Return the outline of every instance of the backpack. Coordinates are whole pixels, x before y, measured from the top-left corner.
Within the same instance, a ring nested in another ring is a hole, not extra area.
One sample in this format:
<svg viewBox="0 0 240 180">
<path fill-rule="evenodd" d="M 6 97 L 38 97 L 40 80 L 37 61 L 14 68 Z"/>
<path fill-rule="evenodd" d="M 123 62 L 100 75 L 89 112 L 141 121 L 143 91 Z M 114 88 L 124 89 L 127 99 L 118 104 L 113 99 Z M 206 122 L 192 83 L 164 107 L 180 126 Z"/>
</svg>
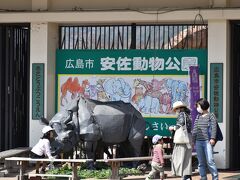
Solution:
<svg viewBox="0 0 240 180">
<path fill-rule="evenodd" d="M 223 135 L 218 123 L 217 121 L 216 139 L 216 143 L 218 141 L 222 141 L 223 139 Z M 210 116 L 209 116 L 208 131 L 208 136 L 210 140 L 212 128 L 211 127 Z"/>
</svg>

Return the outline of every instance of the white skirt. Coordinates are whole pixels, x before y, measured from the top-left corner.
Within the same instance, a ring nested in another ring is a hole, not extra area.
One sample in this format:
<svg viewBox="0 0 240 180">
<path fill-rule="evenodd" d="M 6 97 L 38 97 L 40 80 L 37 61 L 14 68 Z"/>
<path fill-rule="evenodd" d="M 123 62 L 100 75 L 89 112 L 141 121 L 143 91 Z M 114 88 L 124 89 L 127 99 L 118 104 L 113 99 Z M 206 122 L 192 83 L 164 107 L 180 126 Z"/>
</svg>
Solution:
<svg viewBox="0 0 240 180">
<path fill-rule="evenodd" d="M 176 176 L 180 176 L 182 177 L 186 175 L 192 175 L 192 149 L 191 147 L 190 149 L 188 144 L 188 148 L 186 144 L 175 144 L 173 151 L 172 158 L 172 163 L 171 167 L 172 171 L 172 174 Z M 189 135 L 191 141 L 191 135 Z"/>
</svg>

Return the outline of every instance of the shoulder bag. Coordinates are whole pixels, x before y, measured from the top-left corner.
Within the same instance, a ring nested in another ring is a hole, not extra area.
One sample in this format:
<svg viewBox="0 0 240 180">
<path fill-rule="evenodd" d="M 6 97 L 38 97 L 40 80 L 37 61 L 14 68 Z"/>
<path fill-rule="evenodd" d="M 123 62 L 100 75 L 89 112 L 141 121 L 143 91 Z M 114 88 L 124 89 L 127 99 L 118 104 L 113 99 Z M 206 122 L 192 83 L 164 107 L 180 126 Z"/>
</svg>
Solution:
<svg viewBox="0 0 240 180">
<path fill-rule="evenodd" d="M 216 140 L 215 138 L 216 142 L 218 141 L 222 141 L 223 139 L 223 135 L 218 123 L 217 119 L 216 122 L 217 120 L 216 124 L 217 123 L 216 138 Z M 210 120 L 211 113 L 209 116 L 208 131 L 208 136 L 210 140 L 212 128 L 211 125 L 211 118 Z"/>
<path fill-rule="evenodd" d="M 184 112 L 184 114 L 185 124 L 182 126 L 181 126 L 175 131 L 174 138 L 173 142 L 176 144 L 188 144 L 190 143 L 188 135 L 187 127 L 186 122 L 186 116 Z"/>
</svg>

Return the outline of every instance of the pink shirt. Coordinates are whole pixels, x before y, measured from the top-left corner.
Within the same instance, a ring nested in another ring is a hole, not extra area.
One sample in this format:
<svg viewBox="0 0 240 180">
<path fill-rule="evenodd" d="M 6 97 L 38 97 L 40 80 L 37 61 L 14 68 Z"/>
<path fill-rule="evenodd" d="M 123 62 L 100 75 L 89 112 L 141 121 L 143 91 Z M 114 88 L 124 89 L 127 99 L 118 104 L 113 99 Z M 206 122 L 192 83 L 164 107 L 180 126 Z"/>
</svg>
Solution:
<svg viewBox="0 0 240 180">
<path fill-rule="evenodd" d="M 163 151 L 164 151 L 162 145 L 160 144 L 158 144 L 154 146 L 153 153 L 153 157 L 152 161 L 153 161 L 162 165 L 163 163 L 164 165 Z"/>
</svg>

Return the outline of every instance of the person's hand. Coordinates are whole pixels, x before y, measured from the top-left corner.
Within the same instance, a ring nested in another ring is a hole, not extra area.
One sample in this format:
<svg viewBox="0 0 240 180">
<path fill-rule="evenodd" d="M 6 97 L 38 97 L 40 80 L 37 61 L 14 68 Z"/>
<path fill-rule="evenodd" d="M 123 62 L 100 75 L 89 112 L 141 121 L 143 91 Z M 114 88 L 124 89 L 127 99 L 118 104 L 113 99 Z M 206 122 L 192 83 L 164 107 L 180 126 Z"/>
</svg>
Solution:
<svg viewBox="0 0 240 180">
<path fill-rule="evenodd" d="M 49 157 L 49 158 L 51 162 L 53 162 L 55 158 L 52 156 Z"/>
<path fill-rule="evenodd" d="M 174 126 L 170 126 L 169 129 L 171 131 L 175 130 L 174 129 Z"/>
<path fill-rule="evenodd" d="M 215 139 L 210 139 L 209 143 L 213 146 L 214 146 L 216 142 Z"/>
</svg>

